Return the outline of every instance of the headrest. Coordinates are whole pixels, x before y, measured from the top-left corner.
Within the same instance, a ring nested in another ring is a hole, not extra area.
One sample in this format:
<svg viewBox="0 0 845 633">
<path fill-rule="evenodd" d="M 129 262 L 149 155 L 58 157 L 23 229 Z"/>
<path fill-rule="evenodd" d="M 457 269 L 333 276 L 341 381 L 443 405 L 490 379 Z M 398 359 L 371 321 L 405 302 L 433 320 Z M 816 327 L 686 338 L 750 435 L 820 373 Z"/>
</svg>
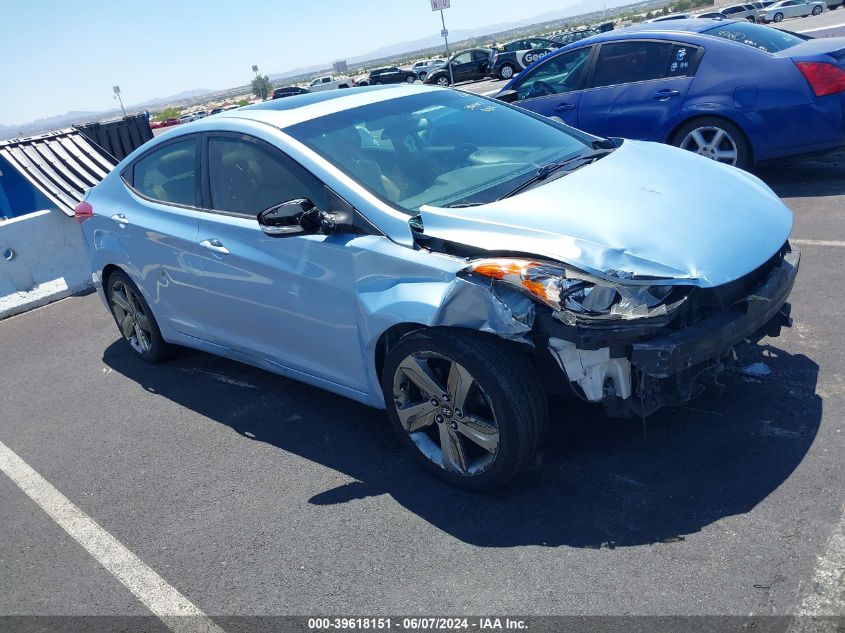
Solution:
<svg viewBox="0 0 845 633">
<path fill-rule="evenodd" d="M 170 178 L 189 173 L 194 171 L 196 162 L 195 155 L 195 151 L 190 149 L 184 149 L 170 153 L 159 161 L 158 168 L 159 172 L 166 177 Z"/>
</svg>

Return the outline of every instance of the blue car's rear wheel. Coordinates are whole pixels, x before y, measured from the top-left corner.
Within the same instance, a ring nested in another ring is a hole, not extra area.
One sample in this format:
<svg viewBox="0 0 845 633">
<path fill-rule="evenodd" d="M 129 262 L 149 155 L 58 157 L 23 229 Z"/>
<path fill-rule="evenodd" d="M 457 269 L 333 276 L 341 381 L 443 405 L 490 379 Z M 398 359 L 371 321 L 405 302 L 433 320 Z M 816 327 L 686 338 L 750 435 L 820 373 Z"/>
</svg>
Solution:
<svg viewBox="0 0 845 633">
<path fill-rule="evenodd" d="M 106 281 L 106 293 L 109 305 L 119 330 L 133 351 L 144 360 L 155 363 L 171 355 L 172 347 L 164 341 L 151 310 L 137 287 L 123 271 L 114 271 Z"/>
<path fill-rule="evenodd" d="M 729 121 L 718 117 L 705 117 L 692 120 L 680 127 L 671 140 L 671 144 L 714 160 L 744 169 L 748 169 L 752 162 L 752 153 L 751 148 L 743 132 L 735 125 Z"/>
<path fill-rule="evenodd" d="M 535 371 L 524 355 L 516 353 L 510 345 L 491 336 L 472 331 L 435 328 L 406 335 L 388 354 L 383 371 L 382 384 L 389 417 L 403 443 L 427 469 L 454 485 L 471 490 L 491 489 L 505 484 L 515 476 L 529 459 L 539 442 L 546 424 L 547 403 Z"/>
</svg>

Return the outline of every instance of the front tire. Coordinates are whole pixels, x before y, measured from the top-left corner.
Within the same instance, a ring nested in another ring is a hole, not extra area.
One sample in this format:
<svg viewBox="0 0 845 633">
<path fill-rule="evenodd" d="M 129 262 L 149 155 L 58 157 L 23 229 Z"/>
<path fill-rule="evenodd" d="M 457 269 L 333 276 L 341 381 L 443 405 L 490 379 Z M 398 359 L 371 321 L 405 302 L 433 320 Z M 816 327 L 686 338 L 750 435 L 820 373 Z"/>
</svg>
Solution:
<svg viewBox="0 0 845 633">
<path fill-rule="evenodd" d="M 784 17 L 782 13 L 776 13 L 773 17 L 773 22 L 778 23 L 782 21 Z"/>
<path fill-rule="evenodd" d="M 673 136 L 669 143 L 673 145 L 717 161 L 744 169 L 749 169 L 752 165 L 752 149 L 741 129 L 729 121 L 718 117 L 703 117 L 686 122 Z"/>
<path fill-rule="evenodd" d="M 413 75 L 407 75 L 406 77 L 406 81 L 408 84 L 412 84 L 416 81 L 416 77 Z"/>
<path fill-rule="evenodd" d="M 382 386 L 389 418 L 401 441 L 426 469 L 455 486 L 470 490 L 486 490 L 502 486 L 514 478 L 528 461 L 541 440 L 546 423 L 547 403 L 536 373 L 526 357 L 495 337 L 470 330 L 437 328 L 408 334 L 388 353 L 382 376 Z"/>
<path fill-rule="evenodd" d="M 813 16 L 817 16 L 821 14 L 823 10 L 821 6 L 815 6 L 812 10 L 812 12 L 811 12 Z"/>
<path fill-rule="evenodd" d="M 419 80 L 423 83 L 427 74 L 426 72 L 420 72 L 419 75 Z"/>
<path fill-rule="evenodd" d="M 440 86 L 449 86 L 450 84 L 448 77 L 444 76 L 439 76 L 436 80 L 436 84 Z"/>
<path fill-rule="evenodd" d="M 153 363 L 163 360 L 172 354 L 173 348 L 162 339 L 160 330 L 149 306 L 134 282 L 123 271 L 114 271 L 106 281 L 107 297 L 111 311 L 119 330 L 135 354 L 144 360 Z"/>
</svg>

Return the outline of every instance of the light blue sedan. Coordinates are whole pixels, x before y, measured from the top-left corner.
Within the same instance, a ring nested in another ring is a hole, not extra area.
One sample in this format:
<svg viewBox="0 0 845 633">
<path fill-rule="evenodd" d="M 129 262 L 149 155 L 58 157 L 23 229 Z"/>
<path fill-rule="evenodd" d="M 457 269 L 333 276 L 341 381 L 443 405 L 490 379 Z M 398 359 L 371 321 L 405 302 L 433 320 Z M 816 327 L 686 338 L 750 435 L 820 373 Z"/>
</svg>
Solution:
<svg viewBox="0 0 845 633">
<path fill-rule="evenodd" d="M 612 415 L 648 415 L 659 407 L 689 400 L 734 357 L 735 346 L 777 334 L 790 320 L 787 299 L 798 270 L 798 253 L 788 245 L 793 216 L 768 187 L 752 175 L 683 150 L 652 143 L 596 138 L 547 118 L 476 95 L 425 86 L 399 86 L 301 95 L 219 114 L 163 134 L 128 156 L 77 208 L 96 283 L 132 353 L 148 361 L 161 361 L 177 346 L 188 346 L 248 363 L 386 410 L 398 434 L 423 465 L 454 484 L 477 490 L 499 486 L 512 479 L 540 446 L 547 420 L 549 394 L 566 394 L 600 404 Z"/>
</svg>

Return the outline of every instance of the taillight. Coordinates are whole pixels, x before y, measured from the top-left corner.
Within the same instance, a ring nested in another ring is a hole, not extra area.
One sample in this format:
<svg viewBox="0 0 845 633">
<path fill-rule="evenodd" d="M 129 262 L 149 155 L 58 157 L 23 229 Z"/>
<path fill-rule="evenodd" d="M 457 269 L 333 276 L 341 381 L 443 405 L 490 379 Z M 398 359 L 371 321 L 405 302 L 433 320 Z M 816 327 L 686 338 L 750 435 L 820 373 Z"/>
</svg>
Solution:
<svg viewBox="0 0 845 633">
<path fill-rule="evenodd" d="M 820 97 L 845 91 L 845 70 L 842 69 L 830 63 L 822 62 L 795 62 L 798 68 L 810 85 L 816 97 Z"/>
<path fill-rule="evenodd" d="M 93 217 L 93 208 L 88 202 L 82 201 L 76 206 L 74 210 L 74 214 L 76 221 L 80 224 L 84 221 L 92 217 Z"/>
</svg>

